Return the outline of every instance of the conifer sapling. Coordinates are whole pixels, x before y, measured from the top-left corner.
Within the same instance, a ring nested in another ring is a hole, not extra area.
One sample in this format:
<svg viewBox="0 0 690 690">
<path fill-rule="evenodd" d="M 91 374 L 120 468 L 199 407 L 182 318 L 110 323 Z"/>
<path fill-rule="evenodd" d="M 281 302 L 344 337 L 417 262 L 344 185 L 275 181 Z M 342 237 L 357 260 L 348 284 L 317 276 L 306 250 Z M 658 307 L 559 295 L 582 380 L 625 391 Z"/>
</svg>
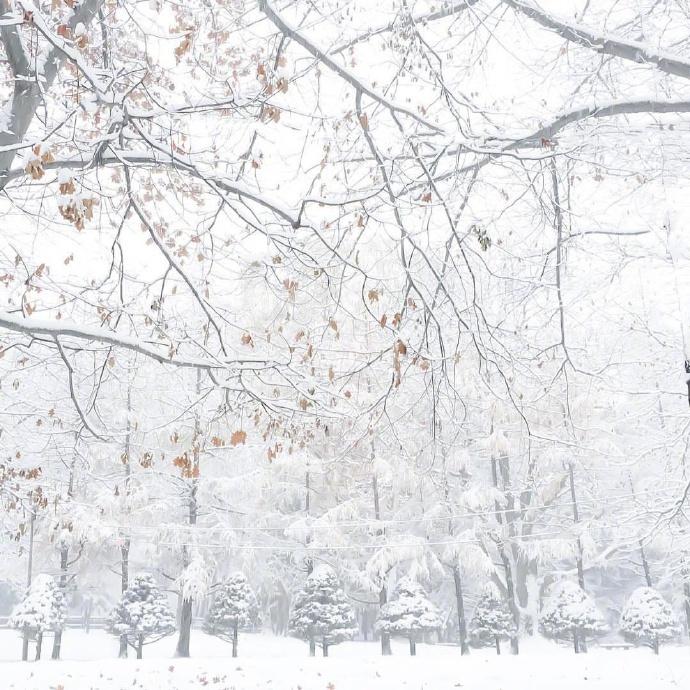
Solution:
<svg viewBox="0 0 690 690">
<path fill-rule="evenodd" d="M 238 630 L 254 627 L 259 624 L 259 611 L 257 599 L 244 574 L 237 572 L 226 579 L 215 591 L 212 604 L 205 622 L 204 628 L 207 633 L 232 641 L 232 656 L 237 657 L 238 639 Z"/>
<path fill-rule="evenodd" d="M 579 650 L 581 641 L 604 634 L 607 628 L 603 616 L 590 596 L 576 583 L 569 581 L 564 581 L 557 584 L 553 589 L 550 597 L 544 605 L 540 615 L 540 626 L 544 635 L 556 639 L 572 641 L 576 654 Z"/>
<path fill-rule="evenodd" d="M 394 592 L 393 599 L 381 607 L 375 627 L 378 631 L 387 633 L 392 636 L 403 636 L 409 639 L 411 656 L 416 654 L 416 644 L 418 637 L 424 633 L 440 628 L 442 623 L 435 605 L 428 599 L 423 589 L 416 581 L 405 577 L 398 582 Z"/>
<path fill-rule="evenodd" d="M 15 607 L 9 620 L 9 625 L 20 630 L 36 636 L 36 660 L 40 659 L 43 635 L 46 632 L 56 632 L 62 630 L 65 622 L 66 608 L 63 592 L 52 577 L 46 574 L 41 574 L 34 578 L 23 600 Z"/>
<path fill-rule="evenodd" d="M 133 579 L 128 588 L 123 592 L 120 602 L 111 614 L 109 632 L 120 637 L 125 636 L 129 644 L 136 649 L 138 659 L 142 658 L 142 649 L 144 644 L 153 642 L 173 633 L 175 629 L 175 617 L 167 602 L 165 595 L 158 588 L 153 577 L 147 574 L 138 574 Z"/>
<path fill-rule="evenodd" d="M 501 597 L 495 586 L 488 584 L 482 593 L 475 608 L 470 624 L 470 632 L 472 644 L 479 647 L 495 645 L 497 654 L 501 654 L 500 640 L 510 638 L 517 633 L 513 617 L 506 602 Z"/>
<path fill-rule="evenodd" d="M 295 596 L 289 622 L 289 634 L 307 641 L 322 644 L 323 656 L 328 656 L 328 646 L 353 637 L 357 630 L 353 609 L 340 585 L 337 576 L 331 568 L 325 565 L 319 565 L 308 577 L 303 588 Z"/>
<path fill-rule="evenodd" d="M 671 607 L 657 591 L 650 587 L 640 587 L 633 592 L 627 602 L 620 620 L 620 630 L 625 639 L 640 644 L 646 644 L 651 646 L 658 655 L 660 643 L 673 638 L 678 632 L 678 626 Z"/>
</svg>

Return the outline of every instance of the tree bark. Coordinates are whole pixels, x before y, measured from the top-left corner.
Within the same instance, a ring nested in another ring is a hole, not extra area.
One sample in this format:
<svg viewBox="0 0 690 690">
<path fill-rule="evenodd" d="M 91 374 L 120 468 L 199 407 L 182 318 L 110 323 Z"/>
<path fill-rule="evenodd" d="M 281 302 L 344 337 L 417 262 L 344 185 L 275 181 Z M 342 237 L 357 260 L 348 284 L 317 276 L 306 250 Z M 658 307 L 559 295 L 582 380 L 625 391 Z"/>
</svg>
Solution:
<svg viewBox="0 0 690 690">
<path fill-rule="evenodd" d="M 467 632 L 464 605 L 464 600 L 462 587 L 462 583 L 458 566 L 456 565 L 452 568 L 453 574 L 456 598 L 456 606 L 458 622 L 458 628 L 461 651 L 461 655 L 469 654 L 469 646 L 467 640 Z"/>
<path fill-rule="evenodd" d="M 313 658 L 316 654 L 316 646 L 314 638 L 310 638 L 309 641 L 309 656 Z"/>
<path fill-rule="evenodd" d="M 502 537 L 496 543 L 497 551 L 504 569 L 508 604 L 514 621 L 516 632 L 510 639 L 512 653 L 516 655 L 519 654 L 519 640 L 518 636 L 520 627 L 520 617 L 516 599 L 512 568 L 509 557 L 506 551 Z M 508 471 L 507 458 L 501 458 L 501 471 L 504 489 L 508 488 L 509 478 Z M 496 458 L 492 456 L 491 460 L 492 476 L 494 488 L 499 489 L 498 474 L 498 468 Z M 502 515 L 508 512 L 501 509 L 500 505 L 496 502 L 496 517 L 499 524 L 504 525 Z M 512 509 L 512 501 L 509 500 L 508 510 Z"/>
<path fill-rule="evenodd" d="M 414 638 L 410 636 L 409 641 L 410 655 L 412 656 L 416 656 L 416 642 Z"/>
<path fill-rule="evenodd" d="M 683 587 L 684 591 L 684 606 L 686 621 L 688 635 L 690 638 L 690 582 L 688 574 L 686 571 L 685 575 L 685 579 Z"/>
<path fill-rule="evenodd" d="M 121 548 L 121 590 L 123 594 L 128 587 L 129 555 L 130 542 L 128 538 Z M 120 635 L 119 644 L 119 658 L 127 658 L 128 654 L 128 645 L 127 634 Z"/>
<path fill-rule="evenodd" d="M 36 637 L 36 650 L 35 659 L 36 661 L 40 660 L 41 656 L 42 648 L 42 643 L 43 633 L 39 630 Z"/>
<path fill-rule="evenodd" d="M 381 652 L 383 656 L 392 655 L 392 652 L 390 636 L 387 632 L 381 632 Z M 381 607 L 387 603 L 387 593 L 385 585 L 381 589 L 379 593 L 379 602 Z"/>
<path fill-rule="evenodd" d="M 232 657 L 237 659 L 238 649 L 238 624 L 236 621 L 233 626 L 232 650 Z"/>
<path fill-rule="evenodd" d="M 183 599 L 180 618 L 180 628 L 175 656 L 185 658 L 190 657 L 190 646 L 192 615 L 192 605 L 193 603 L 191 599 Z"/>
<path fill-rule="evenodd" d="M 27 591 L 31 584 L 32 580 L 33 558 L 35 527 L 36 511 L 35 504 L 32 508 L 30 520 L 30 532 L 28 558 L 27 569 Z M 29 639 L 30 633 L 29 629 L 26 625 L 23 630 L 22 643 L 22 661 L 28 661 Z"/>
<path fill-rule="evenodd" d="M 139 635 L 137 642 L 136 653 L 136 658 L 138 659 L 142 659 L 143 655 L 143 651 L 144 637 L 143 635 Z"/>
<path fill-rule="evenodd" d="M 61 572 L 59 585 L 64 595 L 66 590 L 67 578 L 68 559 L 69 549 L 66 547 L 62 547 L 60 551 L 60 564 Z M 60 659 L 61 650 L 62 630 L 55 630 L 51 657 L 54 661 Z"/>
<path fill-rule="evenodd" d="M 325 637 L 322 643 L 323 657 L 328 657 L 328 651 L 329 647 L 328 642 Z"/>
<path fill-rule="evenodd" d="M 125 475 L 124 484 L 125 496 L 129 496 L 130 492 L 131 470 L 130 458 L 131 440 L 131 413 L 132 409 L 131 396 L 131 382 L 127 392 L 127 409 L 128 413 L 126 429 L 125 445 L 123 458 Z M 127 535 L 121 548 L 121 592 L 123 593 L 127 590 L 129 582 L 129 565 L 130 539 Z M 119 658 L 127 658 L 128 654 L 128 641 L 126 635 L 121 635 L 119 643 Z"/>
<path fill-rule="evenodd" d="M 495 646 L 497 655 L 501 655 L 500 638 L 499 636 L 495 636 Z"/>
<path fill-rule="evenodd" d="M 381 515 L 380 508 L 380 499 L 376 474 L 374 473 L 372 477 L 372 490 L 373 494 L 375 519 L 378 521 Z M 381 655 L 387 656 L 392 654 L 390 639 L 390 635 L 385 632 L 381 632 L 380 636 L 381 646 Z M 384 582 L 379 593 L 379 605 L 381 609 L 387 602 L 387 594 L 386 587 Z M 377 536 L 381 536 L 384 530 L 377 529 Z M 372 461 L 374 456 L 373 443 L 372 445 Z"/>
<path fill-rule="evenodd" d="M 24 626 L 22 636 L 22 661 L 28 661 L 29 639 L 29 630 L 28 626 Z"/>
<path fill-rule="evenodd" d="M 51 49 L 45 59 L 45 67 L 40 81 L 22 46 L 17 26 L 0 26 L 0 38 L 6 48 L 6 52 L 14 77 L 14 90 L 8 106 L 11 124 L 9 131 L 0 131 L 0 147 L 10 147 L 4 151 L 0 151 L 0 190 L 4 189 L 9 179 L 8 174 L 17 152 L 11 146 L 22 142 L 37 111 L 44 99 L 43 94 L 51 88 L 64 59 L 62 52 L 57 48 Z M 78 25 L 82 24 L 87 28 L 102 6 L 104 0 L 86 0 L 75 5 L 74 11 L 67 21 L 67 29 L 73 33 Z M 0 15 L 11 14 L 12 9 L 10 0 L 0 0 Z"/>
<path fill-rule="evenodd" d="M 192 598 L 184 598 L 184 592 L 181 592 L 182 602 L 180 617 L 180 627 L 175 656 L 185 658 L 190 657 L 190 646 L 193 606 Z M 198 488 L 198 479 L 193 475 L 191 481 L 188 505 L 188 524 L 192 526 L 196 525 L 198 514 L 197 492 Z M 200 445 L 201 429 L 198 411 L 195 415 L 195 430 L 193 442 L 193 463 L 192 468 L 193 472 L 198 472 L 200 460 Z M 183 570 L 187 568 L 191 562 L 189 550 L 186 545 L 183 549 Z M 200 389 L 201 373 L 197 370 L 197 393 Z"/>
</svg>

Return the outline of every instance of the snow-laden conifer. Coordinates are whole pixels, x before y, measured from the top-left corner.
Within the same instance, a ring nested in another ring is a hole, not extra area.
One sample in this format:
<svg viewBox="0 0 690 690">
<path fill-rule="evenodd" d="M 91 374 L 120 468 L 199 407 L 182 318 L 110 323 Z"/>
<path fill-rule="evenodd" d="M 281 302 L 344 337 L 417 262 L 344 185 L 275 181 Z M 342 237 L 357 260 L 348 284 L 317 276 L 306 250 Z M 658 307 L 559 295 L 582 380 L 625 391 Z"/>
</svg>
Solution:
<svg viewBox="0 0 690 690">
<path fill-rule="evenodd" d="M 303 588 L 295 596 L 290 617 L 289 628 L 290 634 L 301 639 L 322 645 L 323 655 L 327 657 L 329 646 L 351 638 L 358 631 L 353 610 L 334 571 L 326 565 L 319 565 L 308 577 Z"/>
<path fill-rule="evenodd" d="M 656 654 L 659 654 L 659 644 L 676 636 L 678 632 L 678 626 L 672 608 L 656 590 L 650 587 L 640 587 L 632 593 L 626 604 L 620 620 L 620 630 L 625 639 L 641 644 L 646 644 L 651 646 Z"/>
<path fill-rule="evenodd" d="M 242 572 L 236 572 L 230 576 L 217 587 L 214 593 L 212 603 L 205 622 L 204 629 L 210 634 L 232 641 L 232 656 L 237 657 L 238 637 L 238 630 L 256 627 L 259 622 L 259 609 L 256 595 Z"/>
<path fill-rule="evenodd" d="M 142 649 L 144 644 L 150 643 L 175 632 L 175 617 L 169 606 L 165 596 L 159 589 L 153 577 L 148 574 L 138 574 L 133 579 L 128 588 L 123 592 L 120 602 L 111 614 L 109 629 L 111 633 L 119 637 L 126 636 L 128 643 L 136 649 L 137 658 L 142 658 Z"/>
<path fill-rule="evenodd" d="M 541 629 L 544 635 L 555 639 L 572 641 L 576 654 L 580 647 L 580 643 L 587 639 L 604 634 L 607 628 L 604 618 L 591 597 L 576 583 L 569 581 L 561 581 L 552 590 L 551 595 L 542 608 L 539 621 Z"/>
<path fill-rule="evenodd" d="M 65 622 L 66 608 L 63 592 L 52 577 L 46 574 L 41 574 L 34 578 L 24 598 L 14 609 L 9 620 L 9 625 L 36 637 L 36 659 L 40 659 L 43 636 L 45 632 L 56 632 L 62 630 Z"/>
<path fill-rule="evenodd" d="M 437 608 L 428 598 L 422 587 L 416 581 L 406 577 L 398 581 L 391 601 L 381 607 L 376 624 L 376 629 L 392 636 L 403 636 L 409 639 L 411 655 L 416 655 L 416 640 L 424 633 L 440 628 L 442 624 Z"/>
<path fill-rule="evenodd" d="M 500 640 L 512 637 L 517 632 L 513 617 L 506 602 L 500 595 L 495 586 L 489 584 L 485 588 L 480 597 L 475 608 L 470 624 L 470 631 L 471 641 L 474 646 L 495 646 L 497 654 L 501 654 Z"/>
</svg>

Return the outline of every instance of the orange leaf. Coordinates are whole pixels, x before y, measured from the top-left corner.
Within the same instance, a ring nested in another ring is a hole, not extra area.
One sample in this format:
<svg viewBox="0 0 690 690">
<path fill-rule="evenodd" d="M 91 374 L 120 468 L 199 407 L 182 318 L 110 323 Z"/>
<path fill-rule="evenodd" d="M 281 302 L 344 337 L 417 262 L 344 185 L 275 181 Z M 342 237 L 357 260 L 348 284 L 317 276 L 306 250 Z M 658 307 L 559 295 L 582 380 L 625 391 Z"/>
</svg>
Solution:
<svg viewBox="0 0 690 690">
<path fill-rule="evenodd" d="M 236 446 L 240 444 L 246 444 L 247 434 L 244 430 L 237 430 L 232 433 L 230 442 L 232 446 Z"/>
</svg>

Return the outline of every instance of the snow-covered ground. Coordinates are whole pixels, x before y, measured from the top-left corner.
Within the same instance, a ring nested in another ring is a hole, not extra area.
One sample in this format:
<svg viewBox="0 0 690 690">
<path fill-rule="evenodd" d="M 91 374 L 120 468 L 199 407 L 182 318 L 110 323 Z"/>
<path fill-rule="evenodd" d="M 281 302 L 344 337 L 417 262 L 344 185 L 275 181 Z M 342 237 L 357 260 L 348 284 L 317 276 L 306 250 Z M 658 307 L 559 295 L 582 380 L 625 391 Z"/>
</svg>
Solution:
<svg viewBox="0 0 690 690">
<path fill-rule="evenodd" d="M 658 659 L 647 649 L 609 651 L 595 648 L 587 655 L 576 656 L 569 650 L 541 640 L 524 642 L 522 655 L 497 657 L 490 650 L 475 651 L 468 657 L 461 658 L 457 647 L 419 644 L 417 657 L 409 657 L 404 642 L 394 643 L 394 657 L 381 658 L 376 643 L 352 642 L 332 647 L 329 658 L 309 658 L 306 645 L 297 640 L 266 635 L 243 635 L 240 641 L 240 658 L 232 660 L 229 645 L 194 630 L 192 659 L 173 659 L 175 639 L 168 638 L 145 648 L 144 660 L 117 660 L 117 641 L 100 630 L 89 634 L 76 630 L 66 630 L 63 645 L 64 658 L 58 662 L 47 660 L 35 663 L 16 662 L 22 645 L 15 631 L 0 630 L 0 687 L 4 690 L 186 690 L 192 688 L 223 690 L 441 690 L 461 688 L 468 690 L 681 690 L 690 687 L 690 647 L 664 647 Z"/>
</svg>

